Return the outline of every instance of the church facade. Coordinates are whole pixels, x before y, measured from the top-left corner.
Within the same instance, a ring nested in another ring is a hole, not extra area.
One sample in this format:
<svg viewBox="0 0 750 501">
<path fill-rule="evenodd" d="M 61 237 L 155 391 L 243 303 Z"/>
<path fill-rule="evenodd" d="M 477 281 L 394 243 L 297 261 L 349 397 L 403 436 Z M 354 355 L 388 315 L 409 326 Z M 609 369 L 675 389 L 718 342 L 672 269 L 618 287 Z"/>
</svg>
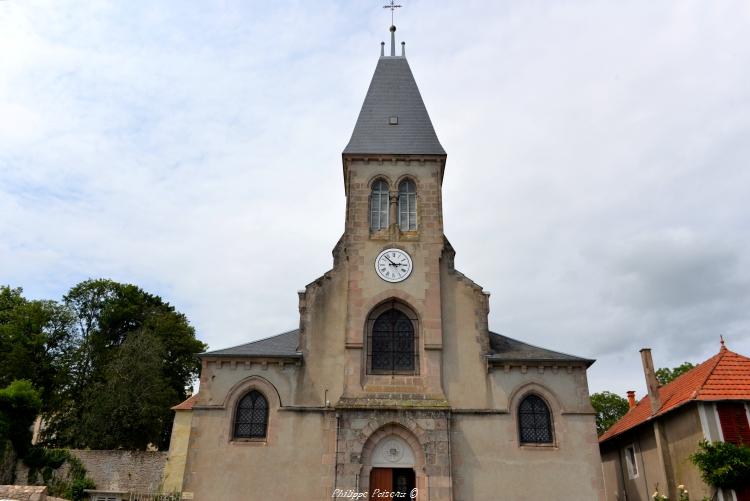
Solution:
<svg viewBox="0 0 750 501">
<path fill-rule="evenodd" d="M 333 267 L 299 293 L 299 328 L 244 345 L 201 354 L 200 392 L 178 408 L 165 485 L 197 500 L 416 499 L 420 501 L 521 500 L 596 500 L 602 498 L 601 466 L 594 417 L 589 401 L 586 370 L 594 361 L 537 347 L 490 331 L 488 324 L 489 293 L 454 268 L 454 250 L 443 233 L 442 186 L 447 157 L 436 134 L 403 51 L 397 56 L 393 26 L 389 56 L 383 48 L 351 138 L 342 155 L 346 199 L 345 232 L 333 249 Z"/>
</svg>

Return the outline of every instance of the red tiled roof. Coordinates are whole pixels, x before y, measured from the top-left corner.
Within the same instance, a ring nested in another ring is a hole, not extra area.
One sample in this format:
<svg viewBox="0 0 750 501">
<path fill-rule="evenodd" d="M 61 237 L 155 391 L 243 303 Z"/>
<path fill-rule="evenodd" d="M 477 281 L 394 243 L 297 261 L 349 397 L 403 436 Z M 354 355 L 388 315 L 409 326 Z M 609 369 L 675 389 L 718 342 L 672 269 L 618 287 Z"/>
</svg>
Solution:
<svg viewBox="0 0 750 501">
<path fill-rule="evenodd" d="M 176 411 L 179 410 L 192 410 L 193 407 L 197 400 L 198 392 L 185 400 L 181 403 L 171 408 L 171 409 Z"/>
<path fill-rule="evenodd" d="M 664 414 L 686 403 L 694 401 L 750 400 L 750 358 L 732 352 L 722 345 L 719 353 L 667 384 L 659 388 L 659 393 L 662 404 L 658 412 L 652 415 L 650 397 L 647 396 L 640 400 L 637 405 L 605 432 L 598 440 L 602 442 L 633 428 L 653 418 Z"/>
</svg>

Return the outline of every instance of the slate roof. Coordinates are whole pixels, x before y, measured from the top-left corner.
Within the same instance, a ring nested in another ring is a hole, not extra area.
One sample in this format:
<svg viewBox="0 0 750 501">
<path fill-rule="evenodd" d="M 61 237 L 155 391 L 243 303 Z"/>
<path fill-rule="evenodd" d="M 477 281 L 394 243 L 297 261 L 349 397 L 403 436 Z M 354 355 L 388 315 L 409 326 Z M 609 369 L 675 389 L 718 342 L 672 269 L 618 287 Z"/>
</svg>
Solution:
<svg viewBox="0 0 750 501">
<path fill-rule="evenodd" d="M 244 344 L 228 348 L 206 352 L 199 355 L 202 357 L 240 357 L 244 356 L 282 358 L 302 358 L 302 353 L 298 351 L 299 333 L 299 329 L 295 329 L 290 331 L 270 337 Z"/>
<path fill-rule="evenodd" d="M 442 155 L 446 154 L 439 141 L 406 58 L 395 56 L 381 56 L 378 62 L 350 141 L 342 154 L 409 154 Z M 388 120 L 392 117 L 398 117 L 398 125 L 391 125 Z"/>
<path fill-rule="evenodd" d="M 573 362 L 584 363 L 587 367 L 593 364 L 596 360 L 583 358 L 542 348 L 522 342 L 494 332 L 490 332 L 490 347 L 493 352 L 486 357 L 491 361 L 504 362 Z"/>
<path fill-rule="evenodd" d="M 606 441 L 658 416 L 662 415 L 692 401 L 750 400 L 750 358 L 732 352 L 722 345 L 719 353 L 667 384 L 659 388 L 659 393 L 662 404 L 659 410 L 652 416 L 650 397 L 646 396 L 637 403 L 636 407 L 631 410 L 604 433 L 599 439 L 600 443 Z"/>
</svg>

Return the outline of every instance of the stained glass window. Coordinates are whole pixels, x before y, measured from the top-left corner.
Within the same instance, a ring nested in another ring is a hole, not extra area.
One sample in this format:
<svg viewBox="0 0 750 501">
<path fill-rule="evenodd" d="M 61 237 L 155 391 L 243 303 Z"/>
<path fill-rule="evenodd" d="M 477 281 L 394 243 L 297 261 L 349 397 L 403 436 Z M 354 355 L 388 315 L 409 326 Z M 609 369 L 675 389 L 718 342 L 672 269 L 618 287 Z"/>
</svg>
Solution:
<svg viewBox="0 0 750 501">
<path fill-rule="evenodd" d="M 258 391 L 252 390 L 241 399 L 238 405 L 235 418 L 235 427 L 234 434 L 235 438 L 265 438 L 266 434 L 268 417 L 268 403 L 265 397 Z"/>
<path fill-rule="evenodd" d="M 520 439 L 521 443 L 528 443 L 537 444 L 552 443 L 552 433 L 550 411 L 543 399 L 536 395 L 529 395 L 523 399 L 519 407 L 519 421 Z"/>
</svg>

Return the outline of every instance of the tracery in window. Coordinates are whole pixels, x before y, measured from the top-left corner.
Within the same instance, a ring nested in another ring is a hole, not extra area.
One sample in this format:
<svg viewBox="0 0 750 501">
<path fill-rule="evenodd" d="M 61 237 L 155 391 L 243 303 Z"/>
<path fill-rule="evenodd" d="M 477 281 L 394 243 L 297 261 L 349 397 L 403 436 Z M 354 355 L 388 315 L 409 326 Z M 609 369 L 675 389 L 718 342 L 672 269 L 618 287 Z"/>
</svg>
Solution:
<svg viewBox="0 0 750 501">
<path fill-rule="evenodd" d="M 543 399 L 536 395 L 532 394 L 525 397 L 521 402 L 519 406 L 518 415 L 520 442 L 530 444 L 548 444 L 553 442 L 551 419 L 549 408 Z"/>
<path fill-rule="evenodd" d="M 268 411 L 268 403 L 266 398 L 257 390 L 252 390 L 244 396 L 238 403 L 235 416 L 234 435 L 235 438 L 265 438 L 267 433 Z"/>
<path fill-rule="evenodd" d="M 374 311 L 368 323 L 368 352 L 369 360 L 368 367 L 371 373 L 380 374 L 408 374 L 416 372 L 418 367 L 418 360 L 416 318 L 412 313 L 407 314 L 408 310 L 395 302 L 388 307 L 381 307 Z"/>
</svg>

